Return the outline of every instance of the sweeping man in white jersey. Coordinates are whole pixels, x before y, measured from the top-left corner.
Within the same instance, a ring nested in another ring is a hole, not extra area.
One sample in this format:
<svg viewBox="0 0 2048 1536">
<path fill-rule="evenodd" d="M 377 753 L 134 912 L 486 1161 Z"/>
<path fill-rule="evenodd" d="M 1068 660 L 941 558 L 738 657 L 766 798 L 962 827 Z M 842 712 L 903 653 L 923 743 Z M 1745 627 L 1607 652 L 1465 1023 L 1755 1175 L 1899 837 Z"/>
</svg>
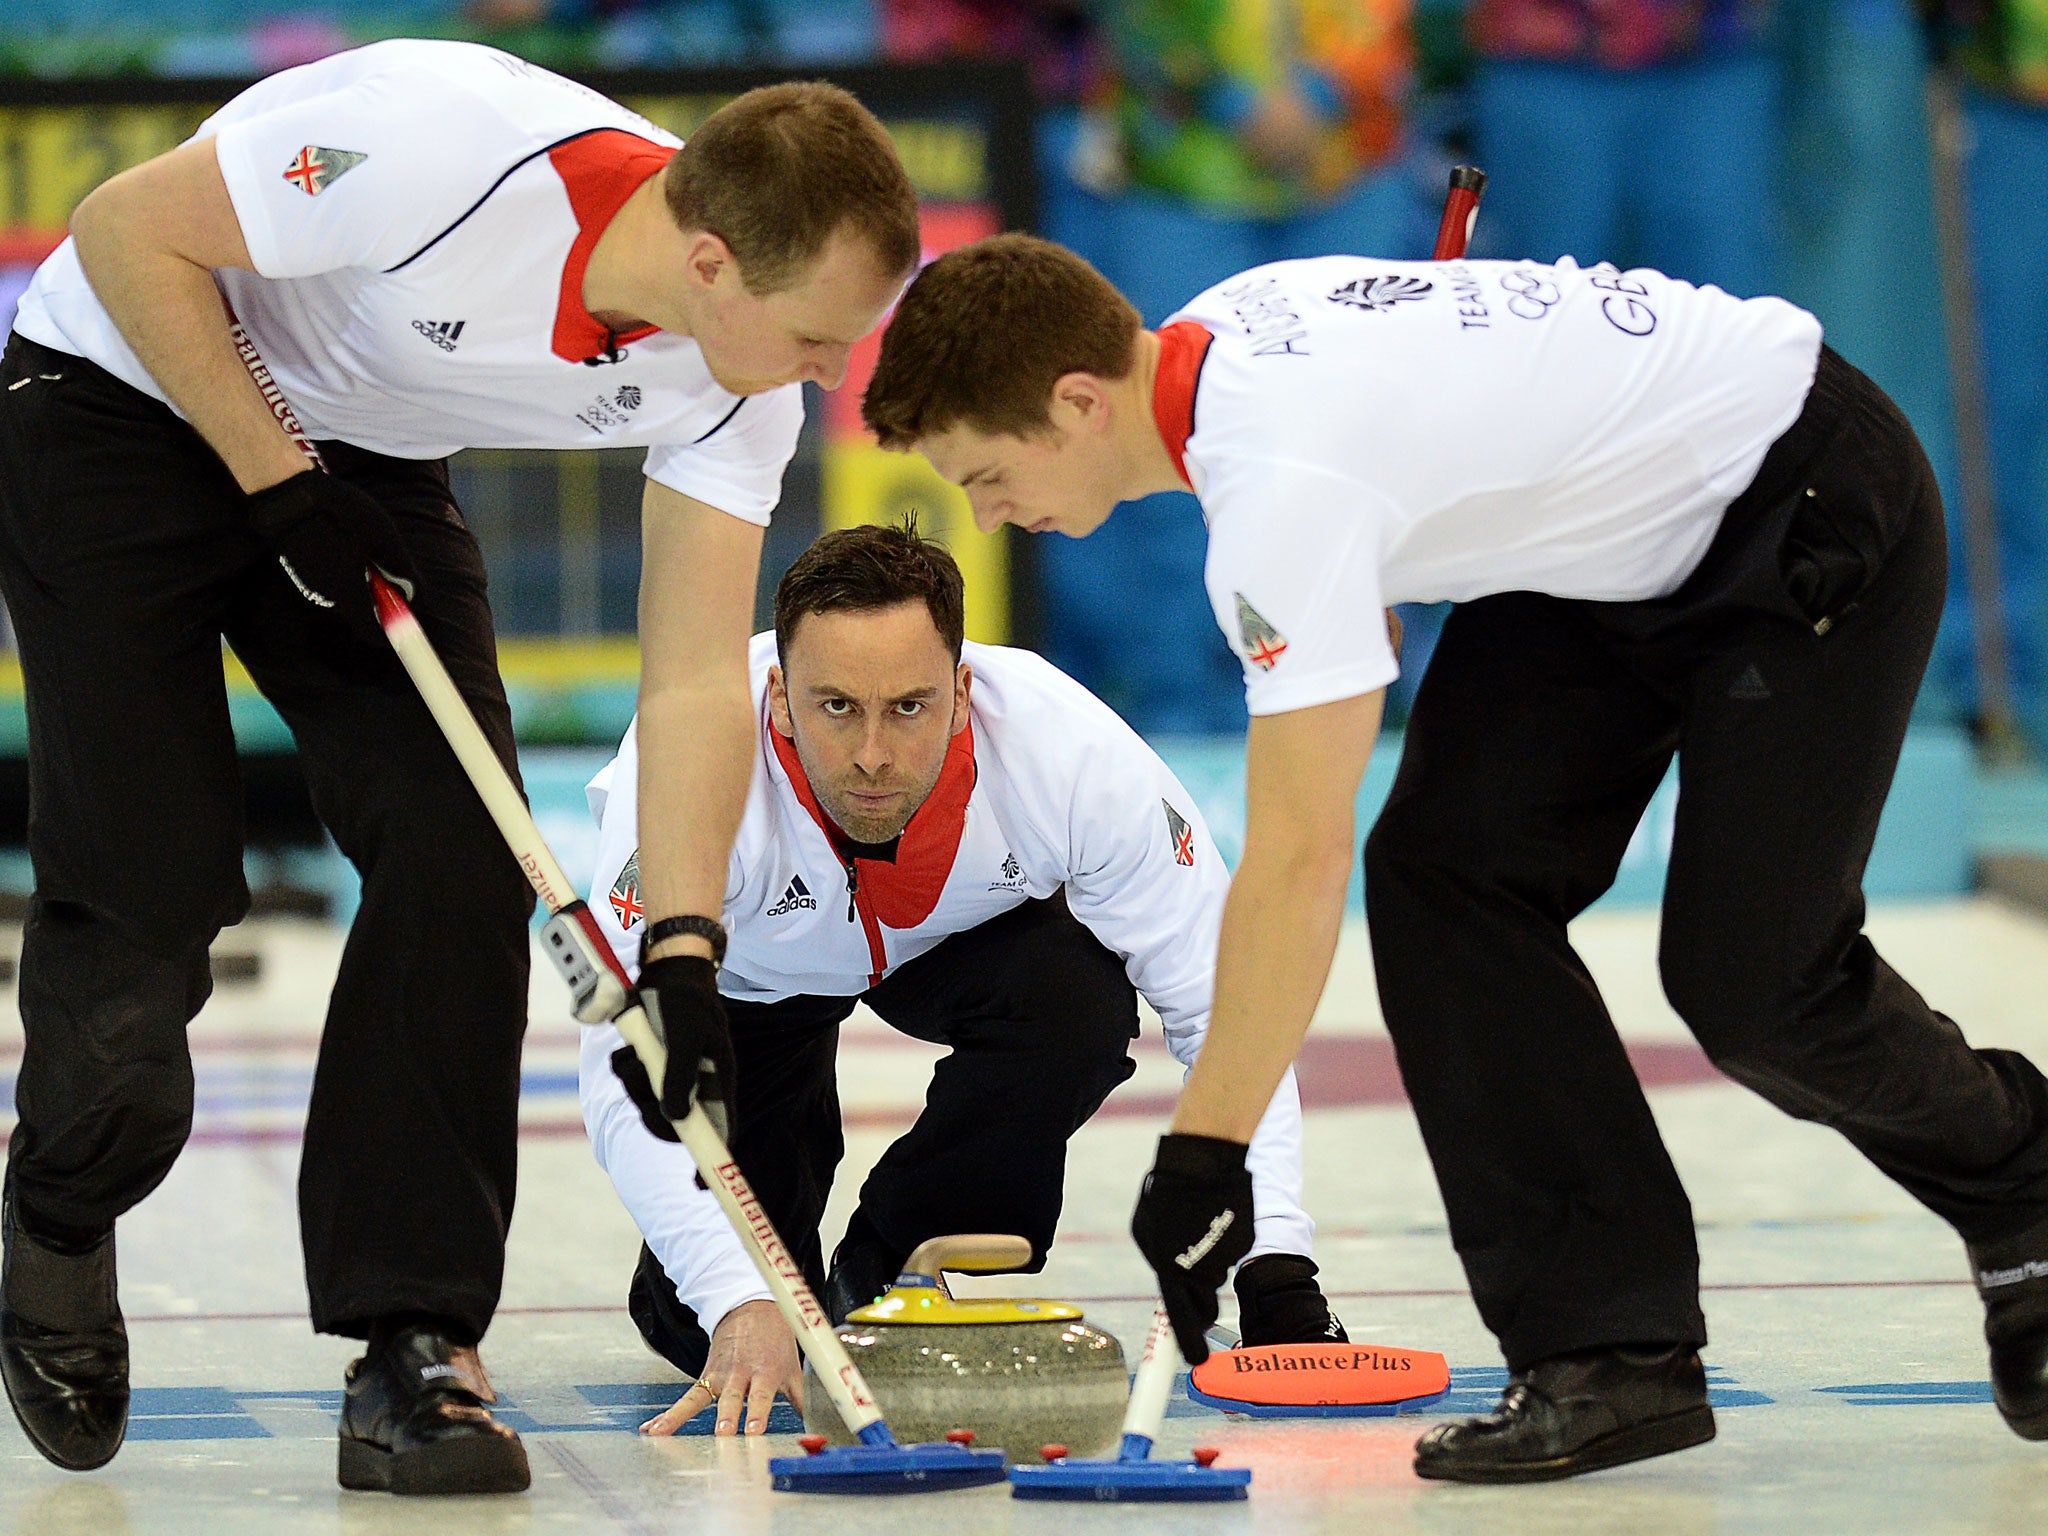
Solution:
<svg viewBox="0 0 2048 1536">
<path fill-rule="evenodd" d="M 1259 267 L 1201 295 L 1155 334 L 1085 262 L 1047 243 L 1004 236 L 954 253 L 921 274 L 893 319 L 864 411 L 885 444 L 919 448 L 972 498 L 980 522 L 1086 535 L 1123 498 L 1190 486 L 1211 528 L 1206 578 L 1216 618 L 1245 664 L 1249 704 L 1247 841 L 1222 924 L 1212 1028 L 1133 1219 L 1189 1357 L 1200 1359 L 1217 1283 L 1249 1232 L 1243 1145 L 1306 1028 L 1328 972 L 1352 857 L 1353 803 L 1396 663 L 1379 609 L 1403 601 L 1458 601 L 1413 708 L 1397 784 L 1366 848 L 1367 905 L 1382 1003 L 1475 1299 L 1513 1374 L 1497 1412 L 1425 1436 L 1415 1466 L 1427 1478 L 1509 1482 L 1562 1477 L 1698 1444 L 1715 1430 L 1698 1351 L 1706 1339 L 1689 1207 L 1610 1020 L 1565 929 L 1611 882 L 1634 826 L 1675 754 L 1681 782 L 1659 956 L 1667 995 L 1722 1070 L 1794 1115 L 1830 1125 L 1964 1236 L 1985 1303 L 1995 1397 L 2018 1434 L 2048 1439 L 2048 1081 L 2017 1053 L 1975 1049 L 1879 958 L 1862 934 L 1861 878 L 1944 597 L 1945 545 L 1936 484 L 1908 425 L 1875 385 L 1825 346 L 1815 318 L 1778 299 L 1742 301 L 1647 271 L 1499 262 L 1424 264 L 1337 257 Z"/>
<path fill-rule="evenodd" d="M 95 190 L 25 295 L 0 373 L 0 580 L 19 641 L 27 697 L 36 896 L 23 943 L 21 1001 L 27 1038 L 7 1173 L 0 1374 L 27 1434 L 51 1461 L 83 1471 L 114 1456 L 127 1420 L 129 1354 L 116 1292 L 112 1227 L 171 1167 L 190 1125 L 193 1085 L 183 1028 L 209 992 L 208 943 L 245 911 L 239 796 L 219 650 L 224 637 L 293 730 L 319 813 L 365 881 L 323 1038 L 300 1172 L 302 1233 L 314 1327 L 369 1342 L 341 1410 L 339 1475 L 345 1486 L 410 1493 L 515 1491 L 529 1479 L 523 1447 L 483 1407 L 465 1362 L 496 1307 L 513 1196 L 531 893 L 375 623 L 365 572 L 374 563 L 409 586 L 420 621 L 509 769 L 515 755 L 478 550 L 449 494 L 444 459 L 460 447 L 646 447 L 640 711 L 649 759 L 663 764 L 641 868 L 651 932 L 640 990 L 683 1063 L 729 1061 L 715 975 L 723 875 L 752 764 L 745 656 L 761 538 L 801 421 L 800 383 L 838 384 L 851 346 L 877 323 L 919 255 L 914 195 L 881 126 L 843 91 L 799 84 L 750 93 L 708 120 L 687 145 L 599 95 L 493 49 L 391 41 L 278 74 L 236 97 L 183 146 Z M 668 1073 L 677 1113 L 705 1073 Z M 325 463 L 315 471 L 284 424 L 293 414 Z"/>
<path fill-rule="evenodd" d="M 992 1231 L 1025 1236 L 1042 1267 L 1060 1214 L 1068 1139 L 1131 1073 L 1139 994 L 1159 1013 L 1171 1052 L 1191 1063 L 1207 1024 L 1215 933 L 1229 879 L 1192 799 L 1164 763 L 1105 705 L 1032 652 L 963 642 L 963 580 L 950 554 L 910 529 L 869 526 L 828 533 L 792 565 L 777 589 L 776 628 L 751 647 L 759 764 L 727 878 L 724 915 L 732 940 L 721 974 L 738 1064 L 734 1155 L 835 1322 L 888 1287 L 920 1242 L 953 1232 Z M 594 1149 L 647 1240 L 628 1297 L 642 1336 L 697 1384 L 648 1430 L 668 1434 L 716 1398 L 718 1432 L 762 1432 L 777 1388 L 801 1401 L 796 1341 L 666 1122 L 614 1030 L 585 1033 L 581 1095 Z M 1236 1277 L 1241 1338 L 1253 1345 L 1344 1340 L 1315 1281 L 1312 1223 L 1302 1209 L 1300 1101 L 1291 1072 L 1280 1080 L 1250 1145 L 1257 1232 Z M 818 1230 L 843 1145 L 834 1066 L 839 1027 L 860 1000 L 898 1031 L 951 1048 L 933 1072 L 921 1115 L 872 1170 L 827 1272 Z M 646 824 L 637 804 L 656 768 L 629 731 L 619 756 L 590 785 L 602 832 L 590 904 L 629 966 L 643 925 L 636 855 Z"/>
</svg>

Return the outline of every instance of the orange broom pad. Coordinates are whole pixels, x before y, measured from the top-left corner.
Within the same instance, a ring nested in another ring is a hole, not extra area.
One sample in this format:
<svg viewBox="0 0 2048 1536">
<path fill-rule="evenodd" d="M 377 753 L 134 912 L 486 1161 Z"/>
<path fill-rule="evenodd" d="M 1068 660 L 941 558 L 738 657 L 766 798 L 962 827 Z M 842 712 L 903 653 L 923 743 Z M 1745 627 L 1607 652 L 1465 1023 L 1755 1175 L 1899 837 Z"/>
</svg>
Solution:
<svg viewBox="0 0 2048 1536">
<path fill-rule="evenodd" d="M 1218 1349 L 1190 1373 L 1189 1398 L 1229 1412 L 1261 1416 L 1317 1416 L 1388 1415 L 1439 1400 L 1449 1391 L 1449 1364 L 1442 1353 L 1371 1344 L 1292 1344 Z"/>
</svg>

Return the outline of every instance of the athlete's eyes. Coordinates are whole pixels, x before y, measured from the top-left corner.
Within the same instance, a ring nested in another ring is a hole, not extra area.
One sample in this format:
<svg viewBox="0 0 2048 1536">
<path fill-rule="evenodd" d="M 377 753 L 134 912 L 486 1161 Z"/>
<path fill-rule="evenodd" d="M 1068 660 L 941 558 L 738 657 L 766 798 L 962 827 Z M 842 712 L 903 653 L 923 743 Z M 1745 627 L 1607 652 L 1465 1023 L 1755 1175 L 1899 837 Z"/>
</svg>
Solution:
<svg viewBox="0 0 2048 1536">
<path fill-rule="evenodd" d="M 843 698 L 828 698 L 820 702 L 820 708 L 831 718 L 844 718 L 851 714 L 854 707 L 851 701 Z"/>
<path fill-rule="evenodd" d="M 898 713 L 906 717 L 913 717 L 924 711 L 926 707 L 924 701 L 906 700 L 898 703 L 895 707 Z"/>
</svg>

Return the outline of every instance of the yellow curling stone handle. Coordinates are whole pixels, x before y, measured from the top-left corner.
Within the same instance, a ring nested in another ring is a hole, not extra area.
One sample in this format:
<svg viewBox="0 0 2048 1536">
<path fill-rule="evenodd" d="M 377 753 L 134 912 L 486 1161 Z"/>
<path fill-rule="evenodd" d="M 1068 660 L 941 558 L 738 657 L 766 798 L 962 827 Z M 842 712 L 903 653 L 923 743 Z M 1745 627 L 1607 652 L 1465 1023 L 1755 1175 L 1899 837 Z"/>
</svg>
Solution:
<svg viewBox="0 0 2048 1536">
<path fill-rule="evenodd" d="M 957 1300 L 943 1287 L 943 1271 L 976 1273 L 1018 1269 L 1031 1262 L 1031 1245 L 1021 1237 L 999 1234 L 967 1234 L 936 1237 L 923 1243 L 913 1252 L 897 1285 L 878 1301 L 848 1313 L 848 1323 L 862 1325 L 984 1326 L 988 1325 L 1078 1321 L 1084 1316 L 1080 1308 L 1057 1301 L 997 1297 Z"/>
<path fill-rule="evenodd" d="M 1018 1269 L 1030 1262 L 1033 1253 L 1028 1241 L 1019 1236 L 999 1234 L 965 1234 L 935 1237 L 919 1245 L 905 1264 L 905 1272 L 937 1278 L 945 1270 L 966 1273 L 983 1273 Z"/>
</svg>

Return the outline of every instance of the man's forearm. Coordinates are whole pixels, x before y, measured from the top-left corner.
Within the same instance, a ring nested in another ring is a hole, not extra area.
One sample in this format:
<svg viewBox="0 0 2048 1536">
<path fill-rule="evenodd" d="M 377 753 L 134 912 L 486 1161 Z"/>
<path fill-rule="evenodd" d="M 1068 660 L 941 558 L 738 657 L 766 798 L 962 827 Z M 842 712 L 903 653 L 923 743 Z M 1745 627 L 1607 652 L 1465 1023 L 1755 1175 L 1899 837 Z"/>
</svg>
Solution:
<svg viewBox="0 0 2048 1536">
<path fill-rule="evenodd" d="M 743 669 L 722 685 L 673 686 L 643 695 L 640 706 L 638 779 L 641 895 L 650 922 L 666 916 L 693 914 L 716 917 L 722 909 L 731 850 L 743 812 L 755 756 L 754 717 Z M 707 952 L 703 942 L 685 937 L 662 946 L 660 952 Z"/>
<path fill-rule="evenodd" d="M 1281 1079 L 1299 1049 L 1321 995 L 1334 954 L 1351 867 L 1348 831 L 1343 841 L 1313 848 L 1270 852 L 1249 846 L 1231 887 L 1221 927 L 1214 1006 L 1208 1034 L 1179 1103 L 1173 1130 L 1249 1143 Z"/>
<path fill-rule="evenodd" d="M 221 458 L 244 491 L 262 490 L 306 469 L 306 457 L 282 428 L 234 346 L 227 310 L 210 269 L 167 248 L 136 198 L 125 193 L 118 179 L 89 197 L 73 217 L 72 232 L 80 263 L 94 291 L 131 349 L 165 394 Z"/>
</svg>

